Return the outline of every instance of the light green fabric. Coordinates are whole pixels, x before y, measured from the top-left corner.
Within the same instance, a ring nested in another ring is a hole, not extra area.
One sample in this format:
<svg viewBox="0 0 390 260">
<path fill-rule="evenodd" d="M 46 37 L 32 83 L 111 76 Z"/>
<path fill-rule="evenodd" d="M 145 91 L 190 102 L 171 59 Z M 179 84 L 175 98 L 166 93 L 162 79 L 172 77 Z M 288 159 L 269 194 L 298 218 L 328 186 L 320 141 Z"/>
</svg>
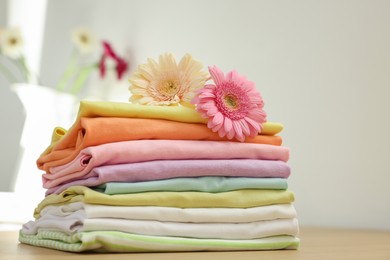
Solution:
<svg viewBox="0 0 390 260">
<path fill-rule="evenodd" d="M 211 251 L 256 250 L 296 249 L 299 247 L 299 239 L 293 236 L 277 236 L 258 239 L 242 240 L 208 239 L 201 239 L 177 237 L 151 236 L 142 235 L 113 231 L 99 231 L 81 232 L 70 236 L 60 232 L 50 231 L 42 231 L 35 235 L 27 235 L 22 232 L 19 233 L 19 241 L 31 245 L 50 248 L 64 251 L 77 252 L 89 251 L 100 252 L 147 252 L 192 251 Z"/>
<path fill-rule="evenodd" d="M 150 192 L 131 194 L 125 194 L 109 195 L 95 191 L 85 186 L 73 186 L 58 194 L 52 194 L 48 196 L 39 204 L 35 210 L 34 216 L 38 218 L 41 210 L 46 206 L 51 205 L 61 205 L 72 202 L 81 201 L 91 204 L 111 205 L 120 206 L 161 206 L 187 208 L 214 208 L 218 207 L 237 208 L 244 208 L 268 205 L 290 203 L 294 201 L 294 195 L 292 191 L 286 190 L 254 190 L 250 189 L 216 193 L 194 192 Z"/>
<path fill-rule="evenodd" d="M 195 191 L 215 193 L 224 192 L 242 189 L 287 189 L 287 180 L 282 178 L 251 178 L 231 177 L 233 178 L 225 177 L 200 177 L 196 178 L 175 178 L 163 180 L 150 181 L 125 183 L 123 182 L 108 182 L 94 189 L 107 194 L 125 194 L 155 191 Z"/>
</svg>

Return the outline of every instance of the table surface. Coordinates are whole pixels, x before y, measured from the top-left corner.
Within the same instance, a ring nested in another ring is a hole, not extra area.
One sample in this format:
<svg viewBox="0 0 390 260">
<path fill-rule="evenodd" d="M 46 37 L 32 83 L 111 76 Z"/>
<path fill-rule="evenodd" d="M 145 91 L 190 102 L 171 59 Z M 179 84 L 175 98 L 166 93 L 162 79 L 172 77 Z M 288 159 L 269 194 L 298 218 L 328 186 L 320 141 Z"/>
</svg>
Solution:
<svg viewBox="0 0 390 260">
<path fill-rule="evenodd" d="M 0 259 L 38 259 L 42 260 L 81 259 L 108 259 L 112 260 L 121 259 L 130 259 L 134 260 L 147 259 L 172 260 L 181 259 L 209 259 L 216 260 L 221 259 L 225 260 L 234 259 L 244 260 L 249 259 L 265 259 L 269 260 L 276 259 L 326 259 L 330 260 L 337 259 L 385 259 L 390 260 L 390 231 L 357 230 L 343 229 L 319 228 L 301 228 L 300 234 L 301 244 L 298 250 L 255 251 L 223 252 L 157 253 L 139 253 L 117 254 L 75 253 L 70 253 L 22 244 L 18 242 L 18 231 L 4 231 L 0 232 Z"/>
</svg>

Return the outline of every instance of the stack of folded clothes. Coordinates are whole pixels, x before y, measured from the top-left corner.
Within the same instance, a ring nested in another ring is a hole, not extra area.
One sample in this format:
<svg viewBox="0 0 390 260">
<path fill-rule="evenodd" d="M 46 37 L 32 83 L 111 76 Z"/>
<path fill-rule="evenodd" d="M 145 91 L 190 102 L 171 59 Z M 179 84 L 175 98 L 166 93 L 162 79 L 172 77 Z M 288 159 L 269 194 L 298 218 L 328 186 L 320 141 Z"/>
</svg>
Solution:
<svg viewBox="0 0 390 260">
<path fill-rule="evenodd" d="M 177 106 L 81 101 L 77 118 L 69 130 L 58 127 L 54 129 L 51 144 L 40 156 L 37 162 L 39 169 L 46 171 L 43 175 L 43 186 L 47 189 L 46 196 L 34 211 L 35 220 L 26 223 L 20 231 L 19 240 L 23 243 L 66 251 L 125 252 L 201 251 L 262 250 L 285 249 L 295 249 L 299 246 L 297 216 L 293 205 L 294 195 L 287 187 L 287 179 L 291 172 L 287 163 L 290 150 L 282 145 L 281 133 L 283 124 L 263 121 L 258 125 L 261 132 L 254 135 L 244 129 L 234 140 L 228 126 L 225 135 L 210 127 L 210 121 L 202 115 L 201 102 L 197 103 L 196 108 Z"/>
</svg>

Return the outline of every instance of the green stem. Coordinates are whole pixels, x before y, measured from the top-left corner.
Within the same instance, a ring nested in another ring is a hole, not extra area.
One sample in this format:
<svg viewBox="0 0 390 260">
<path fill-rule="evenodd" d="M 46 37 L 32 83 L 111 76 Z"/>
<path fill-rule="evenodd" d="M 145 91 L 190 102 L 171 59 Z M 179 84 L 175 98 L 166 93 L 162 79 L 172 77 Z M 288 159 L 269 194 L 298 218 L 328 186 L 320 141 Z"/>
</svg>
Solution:
<svg viewBox="0 0 390 260">
<path fill-rule="evenodd" d="M 5 77 L 7 77 L 8 80 L 12 83 L 14 83 L 18 81 L 17 79 L 11 71 L 5 66 L 1 63 L 0 64 L 0 69 L 3 73 Z"/>
<path fill-rule="evenodd" d="M 21 56 L 19 60 L 20 64 L 22 65 L 22 69 L 23 69 L 26 80 L 26 82 L 31 82 L 32 80 L 32 76 L 29 69 L 28 69 L 25 58 L 24 56 Z"/>
<path fill-rule="evenodd" d="M 18 68 L 18 72 L 20 73 L 24 80 L 26 78 L 25 75 L 23 67 L 19 59 L 10 59 L 10 60 L 15 66 L 16 67 Z"/>
<path fill-rule="evenodd" d="M 96 67 L 96 64 L 94 64 L 87 67 L 83 68 L 80 72 L 73 85 L 70 92 L 75 95 L 75 94 L 79 93 L 84 84 L 88 77 L 91 73 Z"/>
<path fill-rule="evenodd" d="M 77 58 L 76 52 L 77 51 L 73 50 L 67 64 L 66 70 L 64 72 L 60 80 L 57 85 L 56 89 L 60 91 L 64 91 L 66 86 L 66 85 L 71 77 L 74 73 L 75 69 L 76 58 Z"/>
</svg>

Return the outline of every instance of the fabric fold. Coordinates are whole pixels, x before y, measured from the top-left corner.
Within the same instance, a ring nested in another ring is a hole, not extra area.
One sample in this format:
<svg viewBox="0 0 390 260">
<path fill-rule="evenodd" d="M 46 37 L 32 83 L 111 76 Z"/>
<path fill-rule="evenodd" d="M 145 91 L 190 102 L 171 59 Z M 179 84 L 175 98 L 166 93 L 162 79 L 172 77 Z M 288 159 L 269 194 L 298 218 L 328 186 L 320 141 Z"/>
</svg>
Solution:
<svg viewBox="0 0 390 260">
<path fill-rule="evenodd" d="M 103 193 L 111 195 L 118 194 L 125 194 L 146 192 L 155 191 L 192 191 L 214 193 L 230 191 L 242 189 L 274 189 L 276 190 L 287 189 L 287 180 L 282 178 L 262 178 L 228 177 L 198 177 L 194 178 L 174 178 L 154 181 L 136 182 L 111 182 L 105 183 L 97 187 L 93 187 L 93 189 Z"/>
<path fill-rule="evenodd" d="M 134 220 L 114 218 L 84 218 L 80 219 L 76 217 L 72 218 L 56 217 L 47 218 L 43 217 L 22 226 L 23 233 L 32 235 L 36 234 L 40 231 L 49 230 L 63 232 L 70 235 L 83 231 L 117 231 L 142 235 L 199 238 L 234 239 L 252 239 L 283 235 L 297 236 L 298 232 L 298 223 L 297 219 L 279 219 L 260 221 L 241 223 L 203 223 L 167 222 L 151 220 Z"/>
<path fill-rule="evenodd" d="M 194 109 L 181 106 L 182 107 L 174 106 L 151 106 L 127 103 L 123 102 L 101 101 L 92 101 L 82 100 L 80 103 L 76 121 L 82 117 L 113 117 L 136 118 L 164 119 L 174 121 L 190 123 L 200 123 L 207 124 L 207 119 L 201 117 L 201 115 Z M 274 122 L 264 122 L 261 134 L 266 135 L 275 135 L 281 132 L 284 126 L 280 123 Z"/>
<path fill-rule="evenodd" d="M 87 187 L 97 186 L 109 182 L 133 182 L 158 180 L 182 177 L 224 176 L 229 177 L 245 177 L 268 178 L 288 178 L 290 174 L 290 168 L 287 163 L 280 161 L 242 159 L 238 160 L 170 160 L 152 161 L 136 163 L 109 165 L 97 167 L 84 176 L 77 174 L 67 175 L 54 179 L 47 179 L 53 177 L 49 174 L 42 175 L 43 187 L 48 189 L 46 194 L 57 193 L 61 190 L 71 186 L 89 186 Z"/>
<path fill-rule="evenodd" d="M 66 164 L 50 168 L 50 174 L 57 177 L 80 172 L 89 172 L 92 168 L 103 165 L 121 164 L 157 160 L 205 159 L 249 159 L 278 160 L 287 162 L 289 158 L 289 148 L 281 146 L 249 143 L 242 143 L 223 141 L 204 141 L 182 140 L 135 140 L 133 141 L 126 141 L 103 144 L 84 148 L 72 161 Z"/>
<path fill-rule="evenodd" d="M 19 232 L 19 241 L 31 245 L 72 252 L 83 252 L 87 251 L 98 252 L 148 252 L 209 251 L 228 251 L 253 250 L 297 249 L 299 245 L 299 239 L 294 236 L 276 236 L 257 239 L 244 240 L 220 239 L 201 239 L 177 237 L 136 235 L 136 234 L 114 231 L 98 231 L 82 232 L 69 236 L 62 232 L 42 231 L 35 235 L 30 235 Z"/>
<path fill-rule="evenodd" d="M 44 207 L 40 213 L 39 218 L 42 216 L 65 217 L 70 216 L 78 211 L 83 212 L 77 214 L 83 214 L 88 218 L 116 218 L 138 220 L 151 220 L 177 222 L 210 223 L 218 222 L 219 223 L 241 223 L 268 220 L 277 219 L 296 218 L 297 214 L 293 204 L 277 204 L 246 208 L 183 208 L 171 207 L 149 206 L 111 206 L 95 204 L 89 204 L 82 202 L 74 202 L 61 205 L 51 205 Z"/>
<path fill-rule="evenodd" d="M 50 168 L 68 163 L 74 159 L 80 152 L 83 148 L 109 143 L 123 141 L 146 139 L 190 140 L 228 141 L 228 139 L 219 137 L 218 133 L 212 132 L 205 124 L 185 123 L 167 120 L 155 119 L 124 118 L 110 117 L 86 118 L 82 117 L 63 138 L 54 145 L 50 151 L 46 151 L 38 158 L 37 163 L 38 168 L 49 172 Z M 277 145 L 281 146 L 282 140 L 280 136 L 274 136 L 258 135 L 255 137 L 246 139 L 246 142 Z"/>
<path fill-rule="evenodd" d="M 244 208 L 268 205 L 290 203 L 294 201 L 294 193 L 288 190 L 241 190 L 217 193 L 191 192 L 152 192 L 132 194 L 127 194 L 109 195 L 98 192 L 84 186 L 73 186 L 58 194 L 52 194 L 48 196 L 36 207 L 34 215 L 36 217 L 40 216 L 40 211 L 45 207 L 51 205 L 62 205 L 68 203 L 81 201 L 85 203 L 118 206 L 160 206 L 169 207 L 192 208 L 209 208 L 211 207 Z"/>
</svg>

